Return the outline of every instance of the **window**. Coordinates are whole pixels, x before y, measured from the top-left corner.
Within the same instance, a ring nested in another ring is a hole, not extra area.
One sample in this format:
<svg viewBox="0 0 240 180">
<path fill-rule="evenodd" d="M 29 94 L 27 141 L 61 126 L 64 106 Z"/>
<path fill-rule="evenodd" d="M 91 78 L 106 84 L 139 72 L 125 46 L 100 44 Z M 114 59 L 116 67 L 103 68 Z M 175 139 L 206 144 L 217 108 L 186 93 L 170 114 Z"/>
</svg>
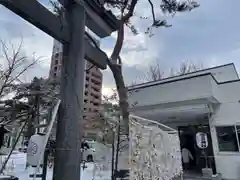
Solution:
<svg viewBox="0 0 240 180">
<path fill-rule="evenodd" d="M 240 132 L 238 133 L 236 133 L 236 126 L 225 126 L 223 127 L 216 127 L 217 136 L 218 140 L 219 151 L 224 152 L 239 152 L 238 141 L 237 142 L 238 138 L 237 135 L 240 136 Z M 240 126 L 238 126 L 240 130 Z"/>
<path fill-rule="evenodd" d="M 97 85 L 101 85 L 101 83 L 100 82 L 95 80 L 96 79 L 91 79 L 92 83 L 93 83 Z"/>
<path fill-rule="evenodd" d="M 92 87 L 93 90 L 97 92 L 100 92 L 100 89 L 98 88 Z"/>
<path fill-rule="evenodd" d="M 103 77 L 99 74 L 94 72 L 92 72 L 92 76 L 98 79 L 101 79 Z"/>
<path fill-rule="evenodd" d="M 96 99 L 100 99 L 100 96 L 93 95 L 94 98 Z"/>
<path fill-rule="evenodd" d="M 58 65 L 58 60 L 55 60 L 55 65 Z"/>
<path fill-rule="evenodd" d="M 99 104 L 97 103 L 93 103 L 94 106 L 99 106 Z"/>
</svg>

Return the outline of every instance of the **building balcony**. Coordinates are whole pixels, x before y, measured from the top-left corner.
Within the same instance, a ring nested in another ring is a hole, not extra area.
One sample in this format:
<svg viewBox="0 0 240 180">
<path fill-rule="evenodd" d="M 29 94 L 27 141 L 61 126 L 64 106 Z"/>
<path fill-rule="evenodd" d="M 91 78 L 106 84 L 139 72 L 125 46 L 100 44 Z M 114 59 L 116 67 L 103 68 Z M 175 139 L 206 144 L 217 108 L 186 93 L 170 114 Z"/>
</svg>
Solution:
<svg viewBox="0 0 240 180">
<path fill-rule="evenodd" d="M 98 68 L 96 71 L 92 71 L 92 76 L 98 79 L 102 79 L 102 74 L 100 70 Z"/>
<path fill-rule="evenodd" d="M 97 78 L 93 76 L 91 76 L 91 81 L 93 84 L 100 85 L 102 84 L 102 79 L 101 78 Z"/>
<path fill-rule="evenodd" d="M 101 104 L 101 99 L 99 98 L 94 98 L 94 96 L 91 100 L 91 103 L 95 106 L 100 106 Z"/>
<path fill-rule="evenodd" d="M 91 88 L 91 96 L 95 97 L 96 96 L 98 98 L 102 97 L 101 96 L 101 92 L 96 90 L 97 89 Z"/>
<path fill-rule="evenodd" d="M 91 83 L 91 89 L 96 92 L 101 92 L 102 84 L 99 84 Z"/>
</svg>

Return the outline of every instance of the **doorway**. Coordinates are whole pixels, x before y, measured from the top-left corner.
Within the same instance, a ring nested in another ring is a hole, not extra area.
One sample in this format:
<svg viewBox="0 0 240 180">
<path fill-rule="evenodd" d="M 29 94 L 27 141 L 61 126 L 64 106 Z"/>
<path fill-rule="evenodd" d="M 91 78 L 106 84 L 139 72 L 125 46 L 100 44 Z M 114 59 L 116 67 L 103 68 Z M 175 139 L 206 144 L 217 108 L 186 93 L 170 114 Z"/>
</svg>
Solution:
<svg viewBox="0 0 240 180">
<path fill-rule="evenodd" d="M 194 159 L 190 159 L 189 166 L 187 169 L 185 167 L 184 171 L 192 174 L 201 174 L 203 168 L 207 167 L 212 168 L 214 174 L 216 173 L 215 162 L 213 154 L 213 150 L 211 137 L 209 125 L 205 123 L 205 125 L 184 126 L 179 126 L 178 128 L 180 143 L 181 149 L 183 148 L 187 148 L 190 152 Z M 201 149 L 197 146 L 196 139 L 196 133 L 198 133 L 199 132 L 203 132 L 207 134 L 208 144 L 208 146 L 205 150 Z"/>
</svg>

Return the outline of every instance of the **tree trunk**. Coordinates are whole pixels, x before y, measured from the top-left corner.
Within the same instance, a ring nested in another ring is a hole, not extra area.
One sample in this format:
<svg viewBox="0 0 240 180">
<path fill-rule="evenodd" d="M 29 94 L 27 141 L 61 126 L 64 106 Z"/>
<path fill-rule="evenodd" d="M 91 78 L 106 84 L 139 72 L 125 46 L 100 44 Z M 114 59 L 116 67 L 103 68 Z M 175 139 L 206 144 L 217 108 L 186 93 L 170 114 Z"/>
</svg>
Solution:
<svg viewBox="0 0 240 180">
<path fill-rule="evenodd" d="M 42 174 L 42 180 L 46 180 L 47 174 L 48 160 L 49 151 L 49 147 L 48 146 L 46 150 L 45 148 L 43 163 Z"/>
<path fill-rule="evenodd" d="M 114 161 L 115 163 L 114 159 L 115 161 L 115 133 L 113 130 L 112 144 L 112 152 L 111 167 L 111 180 L 114 180 L 115 174 Z"/>
<path fill-rule="evenodd" d="M 8 136 L 7 143 L 7 147 L 8 149 L 11 145 L 11 136 Z"/>
<path fill-rule="evenodd" d="M 17 144 L 18 140 L 19 140 L 24 129 L 27 123 L 27 121 L 25 121 L 21 128 L 19 133 L 12 147 L 10 152 L 9 153 L 7 157 L 3 163 L 1 169 L 0 170 L 0 174 L 2 174 L 2 173 L 5 168 L 5 166 L 6 166 L 9 159 Z"/>
<path fill-rule="evenodd" d="M 118 164 L 119 160 L 118 162 L 119 158 L 120 144 L 120 116 L 119 119 L 117 131 L 117 142 L 116 149 L 115 164 L 115 169 L 114 167 L 115 171 L 114 169 L 115 174 L 114 178 L 115 178 L 114 180 L 116 179 L 116 172 L 118 171 Z"/>
<path fill-rule="evenodd" d="M 36 105 L 36 122 L 39 126 L 40 122 L 40 104 L 39 99 L 40 101 L 40 96 L 38 95 L 37 94 L 35 99 Z M 40 131 L 40 128 L 37 128 L 37 133 L 41 132 Z"/>
<path fill-rule="evenodd" d="M 27 131 L 26 135 L 28 144 L 29 142 L 29 141 L 31 137 L 31 136 L 35 134 L 35 132 L 34 123 L 33 125 L 35 118 L 35 112 L 32 112 L 32 115 L 28 117 L 27 122 Z M 29 166 L 28 162 L 26 162 L 26 164 L 25 168 L 27 169 Z"/>
<path fill-rule="evenodd" d="M 128 100 L 127 89 L 125 86 L 124 80 L 123 78 L 121 65 L 117 64 L 115 64 L 109 63 L 109 66 L 113 74 L 117 88 L 117 90 L 119 98 L 119 102 L 120 110 L 124 126 L 123 131 L 124 134 L 128 136 L 129 132 L 129 113 L 128 109 L 129 107 Z"/>
<path fill-rule="evenodd" d="M 31 116 L 27 119 L 28 123 L 27 121 L 27 135 L 26 135 L 28 142 L 30 140 L 31 136 L 35 134 L 34 122 L 35 116 L 35 112 L 33 112 Z"/>
</svg>

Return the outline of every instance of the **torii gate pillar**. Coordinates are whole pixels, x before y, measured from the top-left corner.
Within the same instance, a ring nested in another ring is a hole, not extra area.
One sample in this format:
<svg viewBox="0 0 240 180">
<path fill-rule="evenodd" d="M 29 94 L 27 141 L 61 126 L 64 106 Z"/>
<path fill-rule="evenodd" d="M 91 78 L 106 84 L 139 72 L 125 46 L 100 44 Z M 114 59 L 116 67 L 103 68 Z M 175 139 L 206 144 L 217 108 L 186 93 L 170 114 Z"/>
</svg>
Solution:
<svg viewBox="0 0 240 180">
<path fill-rule="evenodd" d="M 119 27 L 119 22 L 111 12 L 107 11 L 100 5 L 98 0 L 58 0 L 65 8 L 64 17 L 66 14 L 66 27 L 56 15 L 49 11 L 37 0 L 0 0 L 0 3 L 10 10 L 29 22 L 54 38 L 63 43 L 63 61 L 61 79 L 61 90 L 60 94 L 61 98 L 61 102 L 57 131 L 57 153 L 54 168 L 54 174 L 53 178 L 56 180 L 64 180 L 68 179 L 75 180 L 80 180 L 80 143 L 82 130 L 81 128 L 83 108 L 84 75 L 84 69 L 85 65 L 84 60 L 84 54 L 86 59 L 101 69 L 106 69 L 106 63 L 107 55 L 98 48 L 94 47 L 84 36 L 85 25 L 102 38 L 108 36 Z"/>
<path fill-rule="evenodd" d="M 61 101 L 57 129 L 57 146 L 59 149 L 56 154 L 56 160 L 54 166 L 53 180 L 64 180 L 68 179 L 75 180 L 80 180 L 80 161 L 81 157 L 80 146 L 81 132 L 83 129 L 81 128 L 83 107 L 83 99 L 85 83 L 85 78 L 84 71 L 85 67 L 84 52 L 84 43 L 85 21 L 85 11 L 84 7 L 80 4 L 76 3 L 67 8 L 67 19 L 69 24 L 70 38 L 69 43 L 63 43 L 63 62 L 62 66 L 61 79 L 61 87 L 60 91 Z"/>
</svg>

